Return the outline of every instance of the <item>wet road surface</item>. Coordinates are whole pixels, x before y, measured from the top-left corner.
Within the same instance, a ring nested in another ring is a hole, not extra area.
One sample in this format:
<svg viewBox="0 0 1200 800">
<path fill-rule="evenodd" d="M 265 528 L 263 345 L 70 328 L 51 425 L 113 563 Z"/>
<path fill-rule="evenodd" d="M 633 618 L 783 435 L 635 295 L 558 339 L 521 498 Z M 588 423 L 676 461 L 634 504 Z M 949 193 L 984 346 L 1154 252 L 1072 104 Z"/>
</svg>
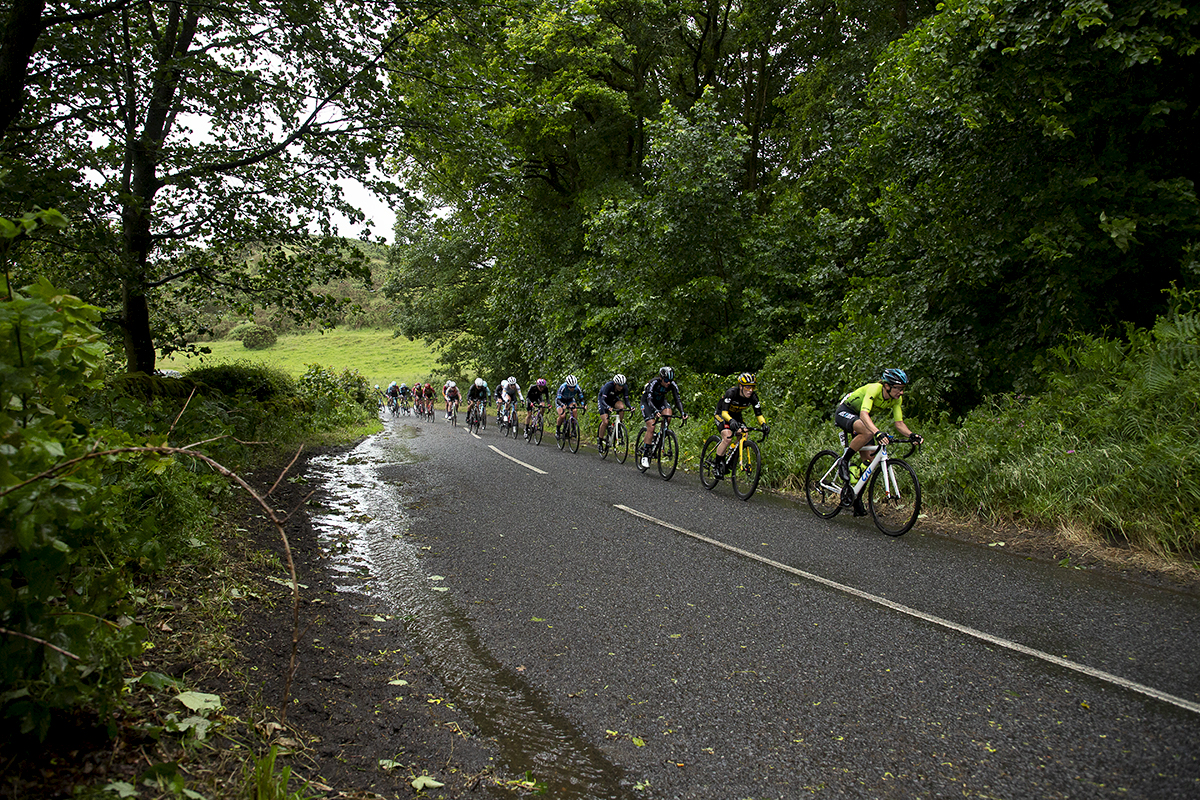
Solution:
<svg viewBox="0 0 1200 800">
<path fill-rule="evenodd" d="M 555 797 L 767 798 L 816 793 L 838 797 L 1198 797 L 1200 787 L 1200 602 L 1194 597 L 1031 561 L 1004 552 L 914 531 L 897 540 L 879 534 L 868 520 L 819 520 L 805 508 L 762 494 L 742 503 L 725 482 L 709 493 L 682 468 L 669 483 L 584 448 L 576 455 L 556 449 L 551 431 L 537 448 L 487 430 L 478 438 L 441 422 L 387 421 L 387 430 L 346 455 L 314 460 L 312 476 L 326 485 L 328 512 L 317 520 L 347 590 L 368 591 L 393 603 L 445 685 L 486 734 L 497 738 L 510 773 L 530 772 Z"/>
</svg>

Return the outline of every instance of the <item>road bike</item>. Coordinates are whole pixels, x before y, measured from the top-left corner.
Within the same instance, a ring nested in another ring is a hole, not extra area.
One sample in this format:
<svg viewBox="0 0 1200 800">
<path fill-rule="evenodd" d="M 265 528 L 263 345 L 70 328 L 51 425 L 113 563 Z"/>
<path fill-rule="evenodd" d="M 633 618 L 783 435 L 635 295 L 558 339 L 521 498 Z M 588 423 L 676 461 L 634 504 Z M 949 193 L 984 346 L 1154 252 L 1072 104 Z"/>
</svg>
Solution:
<svg viewBox="0 0 1200 800">
<path fill-rule="evenodd" d="M 399 416 L 400 411 L 398 399 L 395 396 L 387 395 L 387 407 L 392 417 L 394 418 Z"/>
<path fill-rule="evenodd" d="M 563 450 L 569 444 L 572 453 L 577 453 L 580 445 L 580 426 L 575 412 L 579 407 L 576 403 L 572 403 L 567 406 L 569 413 L 561 426 L 556 432 L 556 439 L 559 449 Z"/>
<path fill-rule="evenodd" d="M 671 480 L 677 468 L 679 448 L 677 436 L 670 426 L 674 417 L 657 414 L 655 418 L 659 421 L 652 440 L 650 460 L 657 462 L 658 473 L 665 480 Z M 640 449 L 644 440 L 647 427 L 643 425 L 634 440 Z M 644 473 L 649 468 L 641 466 L 641 453 L 636 453 L 638 470 Z M 685 424 L 688 418 L 684 417 L 680 424 Z"/>
<path fill-rule="evenodd" d="M 500 426 L 502 434 L 506 437 L 510 436 L 516 440 L 518 434 L 517 427 L 518 429 L 517 411 L 514 403 L 507 401 L 502 401 L 498 403 L 497 414 L 497 421 Z"/>
<path fill-rule="evenodd" d="M 618 409 L 612 408 L 609 415 L 610 418 L 605 436 L 601 438 L 597 427 L 597 442 L 601 458 L 606 459 L 610 452 L 614 454 L 619 463 L 625 463 L 628 455 L 628 440 L 627 429 L 623 421 L 623 415 L 628 409 Z"/>
<path fill-rule="evenodd" d="M 481 426 L 481 411 L 482 405 L 481 401 L 476 400 L 469 403 L 469 406 L 466 419 L 469 431 L 472 433 L 477 433 Z"/>
<path fill-rule="evenodd" d="M 407 416 L 411 414 L 412 410 L 410 398 L 406 396 L 403 396 L 400 401 L 400 409 L 403 414 Z"/>
<path fill-rule="evenodd" d="M 450 414 L 448 420 L 454 427 L 457 427 L 458 416 L 459 400 L 453 400 L 450 405 Z"/>
<path fill-rule="evenodd" d="M 921 504 L 921 488 L 915 472 L 905 460 L 918 450 L 917 444 L 906 438 L 893 437 L 891 443 L 909 445 L 909 449 L 902 458 L 889 455 L 887 442 L 862 448 L 865 453 L 875 452 L 873 459 L 856 480 L 843 481 L 838 474 L 839 454 L 829 450 L 819 451 L 809 463 L 805 476 L 805 491 L 808 504 L 816 515 L 829 519 L 853 504 L 865 492 L 870 513 L 877 528 L 889 536 L 901 536 L 910 530 L 919 516 Z M 846 437 L 843 431 L 842 440 L 845 445 Z"/>
<path fill-rule="evenodd" d="M 544 429 L 544 417 L 546 406 L 544 403 L 539 403 L 528 422 L 526 423 L 524 431 L 524 438 L 529 444 L 540 445 L 543 437 Z"/>
<path fill-rule="evenodd" d="M 755 492 L 761 476 L 762 459 L 760 445 L 767 437 L 766 429 L 742 426 L 734 435 L 725 453 L 719 457 L 715 451 L 721 440 L 721 435 L 710 436 L 703 446 L 700 462 L 700 479 L 705 489 L 712 490 L 725 475 L 729 476 L 735 494 L 742 500 L 748 500 Z M 750 433 L 761 433 L 758 442 L 750 437 Z"/>
</svg>

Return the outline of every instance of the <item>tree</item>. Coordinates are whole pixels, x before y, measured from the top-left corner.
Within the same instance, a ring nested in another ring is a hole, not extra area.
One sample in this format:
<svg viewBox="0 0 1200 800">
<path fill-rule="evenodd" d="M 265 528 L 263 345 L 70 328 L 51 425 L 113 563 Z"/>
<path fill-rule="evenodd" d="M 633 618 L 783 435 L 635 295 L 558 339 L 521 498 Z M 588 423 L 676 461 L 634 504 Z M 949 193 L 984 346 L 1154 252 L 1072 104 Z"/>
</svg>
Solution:
<svg viewBox="0 0 1200 800">
<path fill-rule="evenodd" d="M 897 43 L 874 74 L 870 125 L 851 164 L 863 197 L 885 232 L 857 266 L 865 280 L 856 302 L 894 321 L 892 336 L 916 343 L 924 369 L 958 377 L 959 404 L 970 407 L 979 396 L 1030 380 L 1039 354 L 1071 331 L 1102 334 L 1130 322 L 1145 326 L 1166 308 L 1165 287 L 1200 283 L 1196 254 L 1200 239 L 1200 205 L 1196 198 L 1197 162 L 1191 154 L 1200 131 L 1200 93 L 1196 65 L 1200 20 L 1170 0 L 1131 0 L 1107 4 L 1067 0 L 1046 4 L 1001 0 L 959 0 Z"/>
<path fill-rule="evenodd" d="M 172 285 L 186 292 L 231 292 L 272 300 L 301 315 L 319 314 L 329 300 L 308 294 L 307 286 L 347 274 L 366 275 L 361 263 L 311 231 L 331 237 L 335 210 L 356 222 L 362 216 L 346 202 L 334 181 L 350 175 L 393 197 L 400 192 L 392 182 L 371 177 L 373 168 L 381 167 L 394 137 L 414 122 L 401 107 L 384 102 L 383 61 L 424 8 L 353 0 L 239 0 L 218 4 L 149 1 L 49 29 L 32 55 L 29 97 L 19 124 L 24 142 L 5 144 L 28 159 L 32 139 L 54 159 L 75 163 L 89 176 L 99 176 L 99 214 L 119 236 L 117 253 L 100 271 L 119 290 L 120 324 L 129 371 L 153 371 L 155 360 L 154 300 Z M 238 245 L 261 242 L 269 256 L 250 266 Z"/>
</svg>

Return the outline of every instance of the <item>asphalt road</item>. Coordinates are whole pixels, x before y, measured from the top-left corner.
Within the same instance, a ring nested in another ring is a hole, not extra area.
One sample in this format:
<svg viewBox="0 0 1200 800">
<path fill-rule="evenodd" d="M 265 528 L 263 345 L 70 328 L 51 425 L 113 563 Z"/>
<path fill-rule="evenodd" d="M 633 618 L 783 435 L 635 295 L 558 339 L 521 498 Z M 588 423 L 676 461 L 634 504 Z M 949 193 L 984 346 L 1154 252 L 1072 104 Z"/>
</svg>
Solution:
<svg viewBox="0 0 1200 800">
<path fill-rule="evenodd" d="M 479 438 L 439 423 L 386 422 L 390 430 L 370 444 L 380 474 L 398 488 L 408 519 L 395 522 L 421 543 L 419 569 L 438 581 L 437 601 L 458 621 L 429 640 L 463 639 L 493 679 L 443 676 L 495 737 L 534 742 L 515 763 L 549 784 L 548 796 L 700 798 L 837 797 L 1200 797 L 1200 602 L 1197 598 L 1022 558 L 1004 551 L 914 531 L 896 540 L 879 534 L 868 519 L 821 520 L 804 508 L 765 494 L 740 502 L 725 481 L 710 493 L 682 468 L 669 483 L 584 448 L 577 454 L 556 449 L 551 431 L 539 448 L 501 437 L 493 426 Z M 581 756 L 538 745 L 537 722 L 509 719 L 482 695 L 512 694 Z M 448 673 L 458 671 L 453 654 L 440 662 Z"/>
</svg>

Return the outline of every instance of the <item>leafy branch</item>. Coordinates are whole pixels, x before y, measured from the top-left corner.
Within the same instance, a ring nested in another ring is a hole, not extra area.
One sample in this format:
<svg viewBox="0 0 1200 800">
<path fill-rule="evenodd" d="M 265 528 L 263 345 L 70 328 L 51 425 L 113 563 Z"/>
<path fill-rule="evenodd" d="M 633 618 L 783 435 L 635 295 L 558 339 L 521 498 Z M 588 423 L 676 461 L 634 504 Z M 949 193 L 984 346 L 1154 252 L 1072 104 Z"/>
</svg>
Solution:
<svg viewBox="0 0 1200 800">
<path fill-rule="evenodd" d="M 244 489 L 263 510 L 277 531 L 283 546 L 291 582 L 293 627 L 292 646 L 280 710 L 281 723 L 285 722 L 292 679 L 295 673 L 300 635 L 299 611 L 300 607 L 299 584 L 291 548 L 284 526 L 299 507 L 311 497 L 311 493 L 301 500 L 296 508 L 282 516 L 265 501 L 272 494 L 300 456 L 303 446 L 298 449 L 295 455 L 265 495 L 260 495 L 239 475 L 205 454 L 190 449 L 214 440 L 206 440 L 180 447 L 162 446 L 130 446 L 91 451 L 81 456 L 63 461 L 31 478 L 0 490 L 0 498 L 35 482 L 48 479 L 68 471 L 89 460 L 127 455 L 184 456 L 196 459 Z M 36 637 L 0 628 L 0 633 L 11 634 L 38 642 L 77 660 L 76 656 Z"/>
</svg>

